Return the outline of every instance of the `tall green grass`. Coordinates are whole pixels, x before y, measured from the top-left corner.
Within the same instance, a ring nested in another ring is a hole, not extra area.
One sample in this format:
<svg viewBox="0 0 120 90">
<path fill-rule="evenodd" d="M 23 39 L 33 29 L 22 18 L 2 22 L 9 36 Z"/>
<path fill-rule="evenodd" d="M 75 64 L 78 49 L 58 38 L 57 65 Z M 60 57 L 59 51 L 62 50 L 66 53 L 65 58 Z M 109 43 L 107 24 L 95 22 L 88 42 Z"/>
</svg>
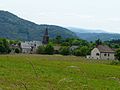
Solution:
<svg viewBox="0 0 120 90">
<path fill-rule="evenodd" d="M 0 90 L 120 90 L 120 66 L 111 65 L 109 64 L 113 61 L 103 60 L 87 60 L 84 58 L 77 57 L 73 56 L 61 56 L 57 55 L 51 56 L 44 55 L 46 56 L 40 55 L 1 55 L 0 58 Z"/>
</svg>

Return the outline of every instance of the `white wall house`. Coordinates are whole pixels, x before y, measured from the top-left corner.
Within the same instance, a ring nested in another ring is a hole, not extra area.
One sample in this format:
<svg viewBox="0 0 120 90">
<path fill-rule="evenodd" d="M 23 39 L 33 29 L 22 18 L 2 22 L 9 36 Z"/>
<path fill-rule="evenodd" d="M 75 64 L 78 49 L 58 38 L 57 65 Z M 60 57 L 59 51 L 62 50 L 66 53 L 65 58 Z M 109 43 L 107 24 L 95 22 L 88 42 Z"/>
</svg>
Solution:
<svg viewBox="0 0 120 90">
<path fill-rule="evenodd" d="M 86 57 L 88 58 L 95 59 L 108 60 L 114 60 L 115 58 L 115 51 L 113 50 L 109 47 L 105 45 L 99 45 L 91 51 L 91 55 Z"/>
<path fill-rule="evenodd" d="M 21 42 L 22 53 L 29 53 L 27 54 L 31 53 L 35 53 L 39 45 L 40 47 L 42 44 L 42 42 L 38 41 L 24 41 L 26 42 Z"/>
</svg>

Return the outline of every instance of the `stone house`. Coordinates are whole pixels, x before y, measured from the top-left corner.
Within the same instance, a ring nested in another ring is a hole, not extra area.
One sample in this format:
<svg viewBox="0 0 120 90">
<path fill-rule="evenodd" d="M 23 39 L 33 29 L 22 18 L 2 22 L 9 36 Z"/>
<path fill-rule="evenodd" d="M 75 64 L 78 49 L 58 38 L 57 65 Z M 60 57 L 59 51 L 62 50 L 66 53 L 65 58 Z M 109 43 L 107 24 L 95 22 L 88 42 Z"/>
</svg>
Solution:
<svg viewBox="0 0 120 90">
<path fill-rule="evenodd" d="M 26 42 L 21 42 L 21 45 L 22 53 L 26 53 L 31 54 L 29 53 L 33 54 L 31 53 L 36 53 L 36 51 L 39 45 L 40 47 L 42 44 L 42 42 L 38 41 L 24 41 Z"/>
<path fill-rule="evenodd" d="M 89 56 L 87 56 L 87 58 L 94 59 L 109 60 L 115 60 L 115 51 L 108 46 L 106 45 L 99 45 L 91 51 L 91 55 Z"/>
</svg>

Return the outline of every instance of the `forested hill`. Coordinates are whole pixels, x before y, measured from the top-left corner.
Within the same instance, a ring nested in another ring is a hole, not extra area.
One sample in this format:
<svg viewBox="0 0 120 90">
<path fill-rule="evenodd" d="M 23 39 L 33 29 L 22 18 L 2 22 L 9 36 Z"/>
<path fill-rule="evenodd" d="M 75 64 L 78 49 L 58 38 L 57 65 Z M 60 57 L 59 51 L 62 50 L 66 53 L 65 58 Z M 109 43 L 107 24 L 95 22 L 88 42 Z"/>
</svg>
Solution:
<svg viewBox="0 0 120 90">
<path fill-rule="evenodd" d="M 76 33 L 79 38 L 89 41 L 97 41 L 95 40 L 99 39 L 103 41 L 116 40 L 120 39 L 120 34 L 112 33 Z"/>
<path fill-rule="evenodd" d="M 76 37 L 76 34 L 69 30 L 65 28 L 59 26 L 51 25 L 39 25 L 29 21 L 22 19 L 15 15 L 9 12 L 5 11 L 0 11 L 0 37 L 3 38 L 15 39 L 22 40 L 42 40 L 42 37 L 46 28 L 48 28 L 49 34 L 51 39 L 52 38 L 53 38 L 57 36 L 58 35 L 60 35 L 65 38 L 72 37 Z"/>
<path fill-rule="evenodd" d="M 67 28 L 70 30 L 76 33 L 77 36 L 82 39 L 89 41 L 94 41 L 98 39 L 101 39 L 103 41 L 113 40 L 114 39 L 115 40 L 120 39 L 120 34 L 119 33 L 117 34 L 118 33 L 113 33 L 107 32 L 103 30 L 99 30 L 85 29 L 79 28 L 75 28 L 71 27 L 73 28 Z"/>
</svg>

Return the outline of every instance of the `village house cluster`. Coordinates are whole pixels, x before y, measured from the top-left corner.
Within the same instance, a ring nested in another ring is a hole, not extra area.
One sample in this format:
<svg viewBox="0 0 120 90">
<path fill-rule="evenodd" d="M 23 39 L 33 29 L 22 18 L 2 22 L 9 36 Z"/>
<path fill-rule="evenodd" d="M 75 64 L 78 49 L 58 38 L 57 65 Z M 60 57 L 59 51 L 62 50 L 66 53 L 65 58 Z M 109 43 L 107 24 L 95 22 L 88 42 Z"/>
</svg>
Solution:
<svg viewBox="0 0 120 90">
<path fill-rule="evenodd" d="M 115 60 L 115 51 L 108 46 L 106 45 L 98 45 L 92 50 L 90 55 L 87 55 L 87 58 L 90 59 L 106 60 Z M 48 29 L 46 28 L 43 38 L 43 40 L 41 41 L 29 41 L 21 42 L 21 49 L 22 53 L 31 54 L 37 53 L 36 52 L 39 46 L 46 45 L 48 44 L 49 40 Z M 62 46 L 53 46 L 54 48 L 54 52 L 57 54 L 59 51 L 61 47 Z M 80 46 L 71 46 L 70 49 L 72 51 L 78 48 Z"/>
<path fill-rule="evenodd" d="M 49 40 L 48 29 L 46 27 L 45 33 L 43 37 L 43 41 L 29 41 L 21 42 L 21 46 L 22 52 L 23 53 L 31 54 L 36 53 L 37 48 L 40 46 L 48 44 Z"/>
</svg>

